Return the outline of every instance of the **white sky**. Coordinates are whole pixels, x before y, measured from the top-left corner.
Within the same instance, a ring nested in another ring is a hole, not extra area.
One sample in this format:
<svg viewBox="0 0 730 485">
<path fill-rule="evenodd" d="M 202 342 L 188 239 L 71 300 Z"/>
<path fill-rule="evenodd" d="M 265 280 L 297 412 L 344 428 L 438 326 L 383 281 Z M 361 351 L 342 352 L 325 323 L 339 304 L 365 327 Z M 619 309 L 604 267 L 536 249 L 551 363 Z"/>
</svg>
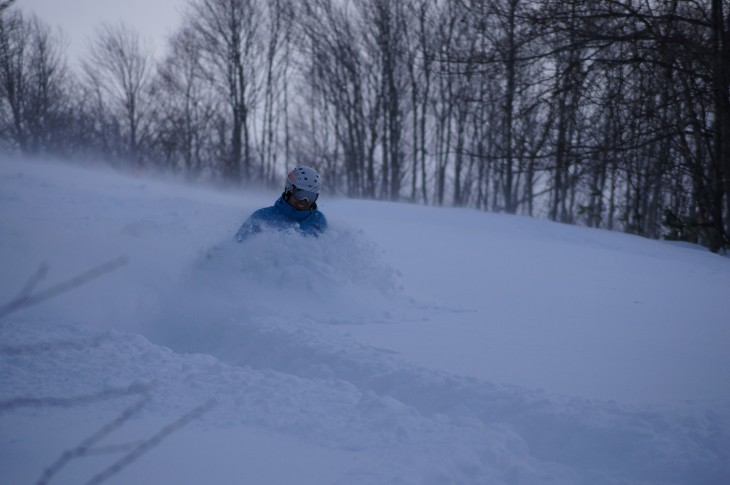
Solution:
<svg viewBox="0 0 730 485">
<path fill-rule="evenodd" d="M 180 25 L 181 14 L 188 0 L 17 0 L 16 5 L 26 13 L 34 13 L 44 22 L 54 28 L 61 28 L 69 43 L 68 51 L 69 61 L 74 62 L 85 54 L 89 39 L 94 35 L 95 30 L 104 22 L 111 23 L 123 22 L 138 32 L 146 40 L 157 55 L 165 51 L 165 38 Z"/>
</svg>

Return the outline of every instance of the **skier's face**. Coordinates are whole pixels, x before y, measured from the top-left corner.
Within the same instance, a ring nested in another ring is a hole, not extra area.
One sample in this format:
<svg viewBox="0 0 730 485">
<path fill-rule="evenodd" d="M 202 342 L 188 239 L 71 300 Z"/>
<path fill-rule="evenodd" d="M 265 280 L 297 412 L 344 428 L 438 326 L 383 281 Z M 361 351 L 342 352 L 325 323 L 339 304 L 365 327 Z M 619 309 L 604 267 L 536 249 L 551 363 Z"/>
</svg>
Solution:
<svg viewBox="0 0 730 485">
<path fill-rule="evenodd" d="M 289 202 L 295 209 L 300 210 L 308 210 L 311 206 L 311 204 L 306 200 L 297 200 L 293 195 L 289 197 Z"/>
<path fill-rule="evenodd" d="M 290 194 L 289 199 L 289 204 L 293 207 L 298 210 L 309 210 L 314 202 L 316 198 L 316 194 L 298 189 L 294 188 L 296 189 Z M 299 194 L 302 198 L 296 198 Z"/>
</svg>

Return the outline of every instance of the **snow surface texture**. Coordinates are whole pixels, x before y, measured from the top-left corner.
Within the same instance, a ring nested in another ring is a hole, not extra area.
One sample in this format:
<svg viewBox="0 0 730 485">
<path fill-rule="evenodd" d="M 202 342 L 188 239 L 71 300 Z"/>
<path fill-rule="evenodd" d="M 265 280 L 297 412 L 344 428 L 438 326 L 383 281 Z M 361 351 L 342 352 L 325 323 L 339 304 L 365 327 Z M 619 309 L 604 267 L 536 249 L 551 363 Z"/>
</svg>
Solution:
<svg viewBox="0 0 730 485">
<path fill-rule="evenodd" d="M 143 441 L 213 399 L 213 406 L 167 436 L 106 483 L 241 484 L 504 484 L 730 483 L 730 260 L 698 249 L 620 234 L 475 211 L 324 198 L 320 202 L 332 229 L 317 240 L 286 233 L 260 235 L 241 245 L 229 242 L 241 222 L 252 210 L 271 204 L 278 194 L 221 192 L 64 165 L 2 159 L 0 165 L 0 302 L 10 301 L 44 260 L 51 268 L 39 291 L 124 254 L 129 264 L 51 300 L 6 316 L 0 323 L 0 483 L 34 483 L 52 463 L 146 396 L 139 409 L 95 446 L 96 452 L 71 460 L 50 483 L 87 483 L 126 453 L 117 444 Z M 17 400 L 21 398 L 78 398 L 73 402 Z"/>
</svg>

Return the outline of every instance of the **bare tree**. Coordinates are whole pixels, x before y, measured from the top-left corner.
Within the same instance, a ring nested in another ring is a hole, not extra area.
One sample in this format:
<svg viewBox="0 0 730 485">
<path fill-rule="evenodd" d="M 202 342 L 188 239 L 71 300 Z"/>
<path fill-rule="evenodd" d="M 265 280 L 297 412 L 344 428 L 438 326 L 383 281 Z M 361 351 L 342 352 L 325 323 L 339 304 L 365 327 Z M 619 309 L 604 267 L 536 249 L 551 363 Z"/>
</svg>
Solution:
<svg viewBox="0 0 730 485">
<path fill-rule="evenodd" d="M 378 105 L 381 107 L 380 116 L 382 120 L 381 137 L 381 188 L 383 196 L 391 200 L 398 200 L 404 176 L 406 115 L 410 108 L 408 92 L 407 57 L 406 32 L 409 26 L 404 2 L 395 0 L 371 0 L 361 2 L 360 9 L 363 25 L 363 48 L 376 67 Z"/>
<path fill-rule="evenodd" d="M 66 143 L 64 136 L 69 114 L 69 78 L 62 50 L 63 42 L 61 36 L 52 34 L 49 28 L 35 17 L 25 18 L 20 12 L 8 9 L 12 3 L 3 3 L 0 13 L 0 132 L 12 148 L 17 148 L 26 153 L 37 153 L 41 151 L 57 151 Z"/>
<path fill-rule="evenodd" d="M 196 0 L 191 5 L 189 20 L 202 40 L 205 56 L 206 68 L 227 104 L 230 134 L 230 150 L 226 158 L 223 170 L 224 177 L 237 182 L 242 176 L 247 178 L 251 175 L 252 163 L 252 134 L 253 110 L 257 102 L 260 84 L 262 42 L 261 38 L 262 12 L 260 2 L 256 0 Z"/>
<path fill-rule="evenodd" d="M 26 151 L 28 147 L 28 136 L 24 113 L 24 102 L 26 98 L 27 84 L 27 59 L 31 34 L 29 26 L 18 12 L 6 10 L 10 4 L 5 4 L 5 9 L 0 16 L 0 55 L 2 82 L 2 93 L 3 105 L 2 115 L 3 125 L 2 130 L 9 139 L 9 133 L 21 151 Z"/>
<path fill-rule="evenodd" d="M 160 66 L 154 89 L 156 93 L 155 103 L 159 105 L 159 124 L 157 130 L 156 142 L 162 151 L 162 155 L 167 161 L 167 165 L 175 169 L 183 170 L 191 177 L 197 177 L 204 168 L 211 168 L 216 165 L 213 123 L 220 104 L 212 86 L 213 82 L 202 61 L 203 44 L 193 28 L 184 27 L 170 39 L 170 53 Z"/>
<path fill-rule="evenodd" d="M 438 3 L 427 0 L 415 0 L 408 6 L 411 13 L 408 27 L 404 31 L 407 44 L 407 53 L 406 66 L 410 83 L 412 126 L 412 144 L 411 191 L 410 198 L 415 201 L 419 199 L 419 184 L 420 186 L 420 199 L 426 204 L 429 200 L 428 194 L 427 169 L 428 148 L 427 129 L 435 58 L 437 54 L 434 19 L 438 12 Z"/>
<path fill-rule="evenodd" d="M 260 143 L 259 147 L 260 159 L 260 178 L 272 182 L 278 179 L 277 174 L 279 156 L 282 152 L 280 145 L 283 138 L 285 163 L 289 163 L 287 154 L 289 143 L 286 126 L 288 113 L 289 80 L 292 68 L 291 55 L 293 48 L 293 38 L 296 33 L 294 26 L 295 16 L 293 3 L 289 0 L 275 0 L 268 3 L 265 14 L 268 25 L 266 30 L 265 75 L 263 82 L 263 109 L 261 116 Z M 286 125 L 282 134 L 281 124 Z"/>
<path fill-rule="evenodd" d="M 357 16 L 355 12 L 348 11 L 331 0 L 308 0 L 301 3 L 300 24 L 305 40 L 303 54 L 307 64 L 303 65 L 304 76 L 311 85 L 313 95 L 323 102 L 320 111 L 334 128 L 336 146 L 332 151 L 341 149 L 341 156 L 344 172 L 342 176 L 350 196 L 375 196 L 376 181 L 375 172 L 375 150 L 379 135 L 376 125 L 382 106 L 382 100 L 371 94 L 377 87 L 374 82 L 374 66 L 362 50 L 362 34 L 358 31 Z M 328 170 L 329 175 L 334 175 L 335 170 Z"/>
<path fill-rule="evenodd" d="M 120 128 L 120 133 L 124 138 L 120 155 L 130 158 L 136 165 L 141 165 L 144 157 L 142 146 L 150 140 L 150 103 L 149 90 L 153 74 L 153 65 L 150 53 L 143 45 L 138 34 L 123 24 L 115 25 L 104 25 L 98 30 L 96 39 L 92 44 L 88 58 L 82 63 L 88 88 L 96 94 L 100 116 L 108 115 Z"/>
</svg>

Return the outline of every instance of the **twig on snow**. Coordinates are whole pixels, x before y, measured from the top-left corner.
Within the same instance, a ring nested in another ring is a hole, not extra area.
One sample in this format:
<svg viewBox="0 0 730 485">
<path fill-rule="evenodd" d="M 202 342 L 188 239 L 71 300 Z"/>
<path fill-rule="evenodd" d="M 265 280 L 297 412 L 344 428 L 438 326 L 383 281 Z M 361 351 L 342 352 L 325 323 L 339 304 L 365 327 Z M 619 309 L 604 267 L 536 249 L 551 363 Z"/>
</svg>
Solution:
<svg viewBox="0 0 730 485">
<path fill-rule="evenodd" d="M 155 447 L 166 438 L 172 434 L 207 412 L 217 404 L 215 400 L 212 399 L 182 416 L 174 422 L 163 428 L 150 438 L 142 443 L 133 450 L 106 469 L 95 476 L 86 485 L 97 485 L 105 480 L 118 473 L 149 451 Z"/>
<path fill-rule="evenodd" d="M 126 409 L 112 421 L 108 423 L 74 448 L 63 453 L 54 463 L 44 470 L 43 474 L 36 485 L 46 485 L 50 479 L 72 460 L 86 455 L 90 447 L 120 427 L 135 414 L 140 411 L 149 400 L 149 397 L 145 397 Z"/>
<path fill-rule="evenodd" d="M 20 408 L 29 407 L 37 408 L 40 407 L 74 407 L 80 405 L 123 397 L 134 395 L 146 394 L 150 391 L 148 386 L 141 385 L 131 387 L 110 389 L 91 394 L 82 395 L 67 397 L 20 397 L 9 399 L 4 401 L 0 401 L 0 412 L 9 411 Z"/>
<path fill-rule="evenodd" d="M 0 307 L 0 319 L 1 319 L 14 312 L 26 307 L 32 306 L 52 298 L 70 290 L 83 285 L 90 281 L 115 270 L 128 263 L 128 256 L 120 256 L 110 261 L 92 268 L 85 272 L 42 291 L 32 294 L 33 290 L 37 285 L 46 275 L 48 267 L 45 263 L 33 274 L 16 298 Z"/>
</svg>

